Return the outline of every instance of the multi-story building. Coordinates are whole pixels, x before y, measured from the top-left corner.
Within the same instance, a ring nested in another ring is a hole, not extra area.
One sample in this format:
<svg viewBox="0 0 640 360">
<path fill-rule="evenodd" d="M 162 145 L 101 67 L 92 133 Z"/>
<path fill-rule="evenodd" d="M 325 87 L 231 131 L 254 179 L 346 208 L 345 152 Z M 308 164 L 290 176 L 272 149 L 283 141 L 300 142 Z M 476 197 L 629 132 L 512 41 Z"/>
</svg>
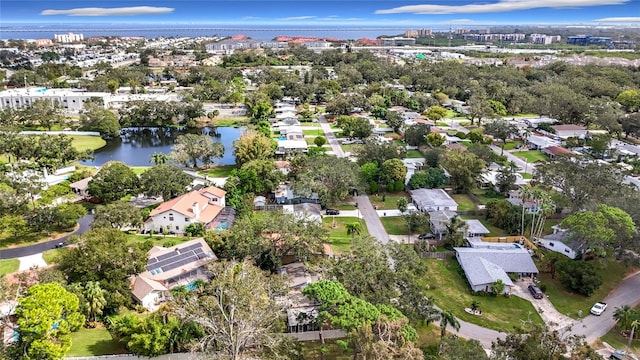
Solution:
<svg viewBox="0 0 640 360">
<path fill-rule="evenodd" d="M 54 34 L 54 39 L 56 42 L 63 43 L 71 43 L 83 41 L 84 37 L 83 34 L 76 34 L 69 32 L 71 33 L 65 34 Z"/>
<path fill-rule="evenodd" d="M 593 45 L 598 45 L 609 46 L 613 40 L 609 37 L 597 37 L 589 35 L 578 35 L 576 36 L 571 36 L 567 37 L 567 44 L 584 46 Z"/>
<path fill-rule="evenodd" d="M 405 37 L 412 38 L 418 37 L 418 32 L 415 30 L 411 29 L 406 31 L 405 32 Z"/>
<path fill-rule="evenodd" d="M 394 37 L 390 38 L 381 38 L 382 46 L 412 46 L 416 44 L 416 39 L 414 38 L 398 37 Z"/>
</svg>

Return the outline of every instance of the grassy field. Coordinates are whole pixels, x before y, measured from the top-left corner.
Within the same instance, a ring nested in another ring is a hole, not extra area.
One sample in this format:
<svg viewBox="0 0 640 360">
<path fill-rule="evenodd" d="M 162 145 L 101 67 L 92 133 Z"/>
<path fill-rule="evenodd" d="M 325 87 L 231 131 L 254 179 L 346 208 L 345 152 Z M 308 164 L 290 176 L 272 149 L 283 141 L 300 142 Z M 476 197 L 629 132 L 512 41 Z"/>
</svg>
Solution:
<svg viewBox="0 0 640 360">
<path fill-rule="evenodd" d="M 606 262 L 605 269 L 599 272 L 603 275 L 603 283 L 599 289 L 590 297 L 580 294 L 567 291 L 560 283 L 557 278 L 552 280 L 549 273 L 539 273 L 539 279 L 547 286 L 546 295 L 558 311 L 566 315 L 576 319 L 578 318 L 578 311 L 582 309 L 582 315 L 587 316 L 594 303 L 605 298 L 632 269 L 619 262 L 612 260 Z M 606 310 L 612 314 L 615 309 Z"/>
<path fill-rule="evenodd" d="M 383 210 L 392 210 L 397 209 L 397 200 L 403 197 L 410 201 L 410 200 L 405 192 L 401 192 L 397 193 L 387 193 L 384 197 L 384 202 L 382 194 L 374 195 L 369 195 L 369 198 L 372 204 L 378 208 L 376 209 Z"/>
<path fill-rule="evenodd" d="M 0 260 L 0 276 L 18 271 L 19 267 L 19 260 L 17 259 L 6 259 L 4 260 Z"/>
<path fill-rule="evenodd" d="M 418 151 L 419 150 L 415 150 L 411 149 L 413 150 L 407 150 L 406 154 L 406 158 L 422 158 L 424 157 L 423 154 Z"/>
<path fill-rule="evenodd" d="M 631 349 L 627 348 L 628 341 L 628 337 L 623 336 L 618 329 L 614 327 L 606 334 L 600 338 L 601 341 L 607 343 L 611 346 L 616 349 L 631 350 L 636 354 L 640 353 L 640 341 L 634 335 L 635 340 L 631 344 Z"/>
<path fill-rule="evenodd" d="M 510 235 L 503 230 L 493 225 L 482 216 L 478 217 L 479 216 L 460 215 L 461 218 L 466 220 L 471 219 L 476 219 L 480 221 L 490 232 L 491 233 L 486 236 L 492 237 L 501 236 L 508 236 Z"/>
<path fill-rule="evenodd" d="M 228 177 L 232 170 L 236 169 L 236 165 L 219 165 L 209 169 L 200 172 L 201 175 L 206 175 L 210 177 Z"/>
<path fill-rule="evenodd" d="M 508 141 L 504 146 L 504 150 L 514 150 L 517 146 L 521 146 L 522 145 L 522 141 Z"/>
<path fill-rule="evenodd" d="M 325 350 L 324 355 L 324 359 L 341 360 L 348 360 L 352 358 L 351 352 L 345 350 L 337 344 L 335 340 L 326 340 L 324 346 Z M 307 360 L 318 360 L 321 358 L 320 355 L 321 343 L 318 341 L 303 341 L 302 346 L 303 358 Z"/>
<path fill-rule="evenodd" d="M 242 126 L 248 123 L 250 118 L 246 117 L 232 117 L 226 118 L 222 117 L 224 118 L 214 118 L 213 122 L 213 126 L 222 127 L 233 127 Z"/>
<path fill-rule="evenodd" d="M 303 130 L 303 135 L 311 135 L 315 137 L 316 136 L 324 136 L 324 131 L 321 129 L 309 129 L 307 130 Z"/>
<path fill-rule="evenodd" d="M 364 220 L 353 217 L 336 217 L 328 216 L 323 218 L 323 227 L 329 231 L 330 244 L 334 252 L 339 253 L 349 252 L 352 238 L 351 234 L 347 234 L 346 224 L 349 224 L 359 222 L 361 231 L 360 235 L 364 236 L 369 234 Z M 335 229 L 333 226 L 335 218 Z"/>
<path fill-rule="evenodd" d="M 541 162 L 546 162 L 548 159 L 547 155 L 546 155 L 542 152 L 538 150 L 531 150 L 527 151 L 520 151 L 512 152 L 512 154 L 518 157 L 526 160 L 530 163 Z"/>
<path fill-rule="evenodd" d="M 384 227 L 388 234 L 393 235 L 407 235 L 409 234 L 407 226 L 405 220 L 400 216 L 394 216 L 392 217 L 381 217 L 380 219 Z"/>
<path fill-rule="evenodd" d="M 106 144 L 105 140 L 98 136 L 71 135 L 70 136 L 72 139 L 72 144 L 76 150 L 81 151 L 92 150 L 90 151 L 96 150 L 105 146 Z"/>
<path fill-rule="evenodd" d="M 53 249 L 43 252 L 43 258 L 47 265 L 51 265 L 51 264 L 56 262 L 57 258 L 62 252 L 67 251 L 67 249 L 65 248 L 60 248 L 58 249 Z"/>
<path fill-rule="evenodd" d="M 543 324 L 542 320 L 530 301 L 514 296 L 508 298 L 503 296 L 488 297 L 473 296 L 464 276 L 458 272 L 459 266 L 454 258 L 445 260 L 433 259 L 423 260 L 427 270 L 425 281 L 431 288 L 426 291 L 428 295 L 434 297 L 435 304 L 444 309 L 450 310 L 456 317 L 475 324 L 499 331 L 509 331 L 521 325 L 521 320 L 529 320 L 536 324 Z M 465 313 L 464 308 L 469 308 L 473 299 L 479 302 L 482 315 L 478 316 Z"/>
<path fill-rule="evenodd" d="M 484 189 L 478 189 L 473 191 L 473 194 L 479 199 L 481 203 L 486 205 L 490 200 L 496 199 L 500 199 L 504 198 L 504 197 L 498 194 L 493 191 Z"/>
<path fill-rule="evenodd" d="M 152 168 L 150 167 L 152 166 L 129 166 L 133 172 L 137 175 L 141 175 L 142 174 Z"/>
<path fill-rule="evenodd" d="M 533 175 L 529 173 L 527 173 L 521 172 L 523 173 L 519 173 L 522 177 L 524 179 L 532 179 L 533 177 Z"/>
<path fill-rule="evenodd" d="M 116 354 L 122 354 L 127 353 L 126 349 L 119 343 L 114 340 L 109 332 L 103 327 L 98 327 L 91 329 L 83 328 L 78 331 L 71 334 L 71 347 L 69 351 L 66 355 L 70 357 L 94 356 Z"/>
<path fill-rule="evenodd" d="M 177 237 L 173 236 L 153 235 L 155 236 L 132 234 L 126 234 L 129 243 L 133 245 L 138 245 L 143 243 L 149 240 L 153 241 L 154 245 L 159 246 L 165 246 L 165 244 L 171 246 L 176 245 L 180 243 L 188 241 L 194 239 L 189 237 Z M 169 245 L 169 243 L 174 243 L 173 245 Z"/>
<path fill-rule="evenodd" d="M 456 202 L 458 205 L 458 210 L 463 211 L 474 210 L 476 206 L 472 199 L 466 194 L 453 194 L 452 197 Z"/>
</svg>

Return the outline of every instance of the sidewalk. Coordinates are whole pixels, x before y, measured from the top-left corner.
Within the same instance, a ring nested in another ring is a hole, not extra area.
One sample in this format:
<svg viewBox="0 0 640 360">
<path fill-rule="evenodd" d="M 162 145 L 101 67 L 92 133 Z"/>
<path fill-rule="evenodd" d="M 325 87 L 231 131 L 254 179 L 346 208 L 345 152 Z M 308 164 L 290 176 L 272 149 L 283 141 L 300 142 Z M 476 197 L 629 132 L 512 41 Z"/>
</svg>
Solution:
<svg viewBox="0 0 640 360">
<path fill-rule="evenodd" d="M 42 256 L 42 253 L 38 253 L 38 254 L 26 256 L 18 258 L 20 262 L 19 271 L 23 271 L 28 270 L 34 267 L 42 268 L 47 266 L 47 265 Z"/>
</svg>

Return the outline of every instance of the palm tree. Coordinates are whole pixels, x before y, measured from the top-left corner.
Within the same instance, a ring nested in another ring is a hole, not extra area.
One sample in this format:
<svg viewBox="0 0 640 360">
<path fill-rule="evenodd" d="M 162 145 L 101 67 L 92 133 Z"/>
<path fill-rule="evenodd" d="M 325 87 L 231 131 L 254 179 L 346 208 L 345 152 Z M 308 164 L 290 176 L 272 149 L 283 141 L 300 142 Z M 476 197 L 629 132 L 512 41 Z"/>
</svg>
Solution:
<svg viewBox="0 0 640 360">
<path fill-rule="evenodd" d="M 454 315 L 448 310 L 442 310 L 440 313 L 440 318 L 441 338 L 445 337 L 446 331 L 446 327 L 449 325 L 455 329 L 458 332 L 460 328 L 460 324 Z"/>
<path fill-rule="evenodd" d="M 103 310 L 107 303 L 105 297 L 106 291 L 102 289 L 99 282 L 94 281 L 90 281 L 85 284 L 84 291 L 84 295 L 87 301 L 88 308 L 89 312 L 89 318 L 96 322 L 97 315 L 103 315 Z"/>
<path fill-rule="evenodd" d="M 353 240 L 355 236 L 361 234 L 361 227 L 359 223 L 357 222 L 353 222 L 355 223 L 350 223 L 345 225 L 347 232 L 348 236 L 350 233 L 352 240 Z"/>
<path fill-rule="evenodd" d="M 159 165 L 167 163 L 168 159 L 168 155 L 164 153 L 156 152 L 154 152 L 151 156 L 150 162 L 154 164 L 155 165 Z"/>
<path fill-rule="evenodd" d="M 465 234 L 468 226 L 464 220 L 457 216 L 453 216 L 450 220 L 446 227 L 445 239 L 445 243 L 454 247 L 464 246 L 466 242 Z"/>
<path fill-rule="evenodd" d="M 614 313 L 613 318 L 616 322 L 618 326 L 621 330 L 625 330 L 629 329 L 630 325 L 633 321 L 633 317 L 634 313 L 633 309 L 628 305 L 624 305 L 616 308 Z"/>
</svg>

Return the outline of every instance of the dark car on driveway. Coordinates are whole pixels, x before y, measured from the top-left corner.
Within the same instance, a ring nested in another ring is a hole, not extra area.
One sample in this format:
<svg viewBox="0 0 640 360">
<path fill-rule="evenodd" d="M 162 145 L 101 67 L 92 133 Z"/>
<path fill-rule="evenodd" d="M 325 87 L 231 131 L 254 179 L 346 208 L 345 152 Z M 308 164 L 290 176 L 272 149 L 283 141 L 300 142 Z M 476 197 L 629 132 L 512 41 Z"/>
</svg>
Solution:
<svg viewBox="0 0 640 360">
<path fill-rule="evenodd" d="M 529 291 L 535 299 L 542 299 L 544 296 L 543 292 L 541 290 L 538 286 L 532 284 L 528 286 L 528 289 Z"/>
<path fill-rule="evenodd" d="M 437 237 L 434 234 L 430 233 L 423 233 L 418 236 L 418 239 L 423 240 L 427 240 L 434 239 Z"/>
<path fill-rule="evenodd" d="M 333 209 L 326 209 L 326 215 L 339 215 L 339 210 Z"/>
</svg>

